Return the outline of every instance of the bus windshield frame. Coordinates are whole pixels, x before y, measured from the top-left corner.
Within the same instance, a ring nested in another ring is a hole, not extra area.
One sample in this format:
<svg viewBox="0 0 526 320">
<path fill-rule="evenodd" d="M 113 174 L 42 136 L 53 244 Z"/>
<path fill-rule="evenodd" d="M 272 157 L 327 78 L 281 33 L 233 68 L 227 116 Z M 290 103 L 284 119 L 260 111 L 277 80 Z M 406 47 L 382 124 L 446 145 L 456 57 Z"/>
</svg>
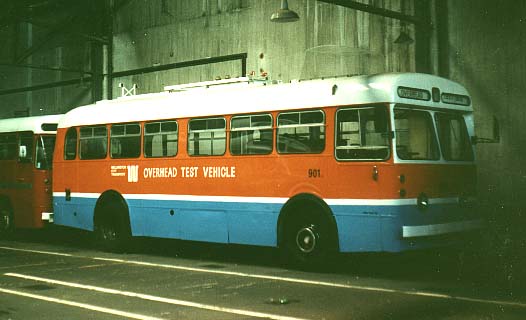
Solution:
<svg viewBox="0 0 526 320">
<path fill-rule="evenodd" d="M 394 133 L 394 153 L 399 161 L 437 162 L 474 162 L 474 151 L 470 138 L 466 121 L 464 114 L 454 110 L 439 109 L 435 110 L 414 105 L 394 104 L 392 111 Z"/>
</svg>

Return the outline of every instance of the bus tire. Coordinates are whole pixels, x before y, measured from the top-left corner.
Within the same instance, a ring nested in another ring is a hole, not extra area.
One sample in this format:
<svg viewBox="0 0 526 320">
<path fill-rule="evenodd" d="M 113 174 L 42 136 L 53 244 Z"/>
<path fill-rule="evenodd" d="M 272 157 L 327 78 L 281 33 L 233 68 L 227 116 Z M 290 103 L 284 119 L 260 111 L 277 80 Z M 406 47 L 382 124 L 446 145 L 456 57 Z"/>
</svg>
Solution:
<svg viewBox="0 0 526 320">
<path fill-rule="evenodd" d="M 131 239 L 131 231 L 129 222 L 127 209 L 122 205 L 116 202 L 104 202 L 96 209 L 94 229 L 95 233 L 95 238 L 98 247 L 105 251 L 117 253 L 122 253 L 127 251 L 129 243 Z"/>
<path fill-rule="evenodd" d="M 332 258 L 338 250 L 336 228 L 329 208 L 321 201 L 321 200 L 302 199 L 298 199 L 284 208 L 284 216 L 280 224 L 280 250 L 282 258 L 286 264 L 294 268 L 305 270 L 318 270 L 330 267 L 330 262 Z"/>
<path fill-rule="evenodd" d="M 14 225 L 13 212 L 11 208 L 7 202 L 5 201 L 1 201 L 0 199 L 0 239 L 4 239 L 7 238 L 13 234 L 14 229 Z"/>
</svg>

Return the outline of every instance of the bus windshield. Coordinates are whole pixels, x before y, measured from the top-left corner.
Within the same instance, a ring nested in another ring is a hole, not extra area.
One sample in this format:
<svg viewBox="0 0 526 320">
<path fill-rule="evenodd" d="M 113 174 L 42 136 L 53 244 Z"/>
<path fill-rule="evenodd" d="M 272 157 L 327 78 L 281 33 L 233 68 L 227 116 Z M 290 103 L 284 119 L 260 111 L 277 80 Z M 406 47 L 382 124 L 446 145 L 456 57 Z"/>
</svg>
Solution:
<svg viewBox="0 0 526 320">
<path fill-rule="evenodd" d="M 454 161 L 472 161 L 474 157 L 468 132 L 464 119 L 461 114 L 444 113 L 440 112 L 435 114 L 436 121 L 438 132 L 441 149 L 445 160 Z"/>
<path fill-rule="evenodd" d="M 426 111 L 401 108 L 396 108 L 394 112 L 395 124 L 396 152 L 399 158 L 403 160 L 439 160 L 440 156 L 434 131 L 432 118 L 430 112 Z"/>
<path fill-rule="evenodd" d="M 440 160 L 440 150 L 442 153 L 442 158 L 447 161 L 472 161 L 474 157 L 465 121 L 461 114 L 449 112 L 434 112 L 434 118 L 438 133 L 435 133 L 433 118 L 433 112 L 429 111 L 411 109 L 403 107 L 396 107 L 394 111 L 396 146 L 396 152 L 399 158 L 403 160 Z"/>
<path fill-rule="evenodd" d="M 54 148 L 55 144 L 55 136 L 38 136 L 37 141 L 36 151 L 35 168 L 42 170 L 47 170 L 51 169 L 52 165 L 52 161 Z"/>
</svg>

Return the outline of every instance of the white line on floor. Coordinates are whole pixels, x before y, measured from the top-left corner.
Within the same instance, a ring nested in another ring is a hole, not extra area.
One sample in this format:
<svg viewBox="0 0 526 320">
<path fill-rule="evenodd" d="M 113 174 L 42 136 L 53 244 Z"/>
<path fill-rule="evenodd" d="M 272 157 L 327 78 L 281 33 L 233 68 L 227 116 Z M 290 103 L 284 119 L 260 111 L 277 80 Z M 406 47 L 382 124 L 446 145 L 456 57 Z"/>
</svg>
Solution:
<svg viewBox="0 0 526 320">
<path fill-rule="evenodd" d="M 132 292 L 94 286 L 45 278 L 15 273 L 4 273 L 5 276 L 13 277 L 47 283 L 49 284 L 60 285 L 75 288 L 99 292 L 136 298 L 157 302 L 201 309 L 205 310 L 221 312 L 246 316 L 271 319 L 280 320 L 302 320 L 301 318 L 291 317 L 253 311 L 223 307 L 219 306 L 205 304 L 182 300 L 162 297 Z"/>
<path fill-rule="evenodd" d="M 297 278 L 245 273 L 222 270 L 214 270 L 202 268 L 189 267 L 165 264 L 160 264 L 140 261 L 117 259 L 98 257 L 80 256 L 68 255 L 70 257 L 88 259 L 134 265 L 180 270 L 194 272 L 199 272 L 211 274 L 216 274 L 258 279 L 268 280 L 319 286 L 367 291 L 399 294 L 424 297 L 472 302 L 497 305 L 503 305 L 526 308 L 526 303 L 522 302 L 499 300 L 493 300 L 450 295 L 423 291 L 414 291 L 374 287 L 321 281 L 317 281 Z M 23 249 L 6 247 L 0 247 L 1 249 L 25 252 L 37 253 L 54 255 L 67 255 L 47 251 L 40 251 Z"/>
<path fill-rule="evenodd" d="M 13 290 L 8 289 L 0 288 L 0 292 L 7 294 L 15 295 L 50 302 L 90 310 L 99 312 L 109 314 L 125 317 L 130 319 L 145 320 L 162 320 L 164 319 L 139 314 L 122 311 L 118 310 L 81 303 L 39 295 L 32 294 Z"/>
</svg>

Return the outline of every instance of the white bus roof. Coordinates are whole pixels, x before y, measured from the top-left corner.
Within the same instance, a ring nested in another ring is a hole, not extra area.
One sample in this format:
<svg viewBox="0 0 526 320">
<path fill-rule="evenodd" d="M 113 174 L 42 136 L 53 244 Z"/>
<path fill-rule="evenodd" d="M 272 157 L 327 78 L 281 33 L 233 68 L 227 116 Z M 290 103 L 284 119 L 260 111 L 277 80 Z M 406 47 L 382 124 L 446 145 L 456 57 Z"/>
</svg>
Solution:
<svg viewBox="0 0 526 320">
<path fill-rule="evenodd" d="M 325 106 L 338 106 L 374 103 L 401 103 L 432 108 L 451 109 L 467 112 L 472 111 L 471 103 L 468 93 L 464 87 L 452 81 L 432 75 L 413 73 L 388 73 L 378 75 L 343 77 L 301 81 L 285 84 L 263 85 L 250 84 L 243 86 L 236 85 L 232 86 L 228 85 L 207 86 L 198 90 L 191 89 L 184 91 L 153 93 L 100 101 L 95 104 L 79 107 L 68 112 L 60 121 L 59 128 L 65 128 L 74 126 L 113 123 L 120 123 L 191 117 L 198 117 L 228 114 L 237 114 L 296 109 L 318 108 Z M 447 93 L 454 97 L 461 96 L 466 98 L 461 104 L 449 102 L 434 102 L 430 95 L 435 87 L 442 93 Z M 426 101 L 412 97 L 410 91 L 399 92 L 399 87 L 415 89 L 428 92 L 429 99 Z M 410 98 L 402 98 L 407 93 Z"/>
<path fill-rule="evenodd" d="M 45 133 L 52 134 L 56 134 L 56 130 L 51 126 L 42 126 L 45 125 L 57 125 L 62 115 L 45 115 L 43 116 L 38 116 L 15 118 L 4 119 L 0 119 L 0 133 L 17 132 L 30 131 L 36 134 L 41 134 Z"/>
</svg>

